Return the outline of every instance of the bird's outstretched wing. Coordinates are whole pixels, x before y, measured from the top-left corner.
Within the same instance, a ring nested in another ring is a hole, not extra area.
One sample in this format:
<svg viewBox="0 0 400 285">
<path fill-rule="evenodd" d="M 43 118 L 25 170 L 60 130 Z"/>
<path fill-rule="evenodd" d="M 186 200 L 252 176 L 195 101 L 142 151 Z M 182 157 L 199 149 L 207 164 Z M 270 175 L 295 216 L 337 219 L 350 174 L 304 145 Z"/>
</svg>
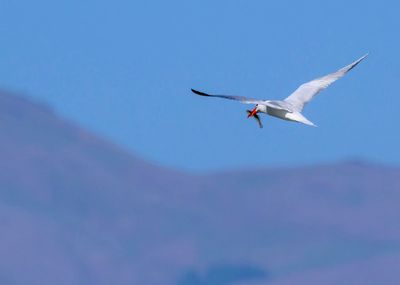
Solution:
<svg viewBox="0 0 400 285">
<path fill-rule="evenodd" d="M 305 105 L 317 95 L 321 91 L 327 88 L 331 84 L 343 76 L 357 65 L 364 59 L 369 55 L 367 54 L 362 57 L 349 65 L 335 72 L 322 77 L 303 84 L 288 97 L 284 101 L 288 103 L 292 106 L 295 111 L 301 112 Z"/>
<path fill-rule="evenodd" d="M 191 90 L 192 92 L 196 94 L 201 96 L 214 97 L 232 100 L 238 101 L 245 104 L 262 104 L 263 102 L 262 100 L 252 99 L 254 98 L 249 98 L 241 96 L 223 95 L 215 95 L 209 94 L 192 89 Z"/>
<path fill-rule="evenodd" d="M 223 95 L 219 95 L 209 94 L 192 89 L 191 90 L 192 92 L 196 94 L 201 96 L 212 97 L 220 98 L 238 101 L 245 104 L 254 104 L 265 105 L 272 108 L 276 109 L 283 110 L 290 112 L 292 112 L 293 111 L 286 107 L 281 103 L 284 102 L 280 100 L 281 104 L 279 104 L 279 101 L 275 101 L 262 100 L 244 97 L 242 96 Z"/>
</svg>

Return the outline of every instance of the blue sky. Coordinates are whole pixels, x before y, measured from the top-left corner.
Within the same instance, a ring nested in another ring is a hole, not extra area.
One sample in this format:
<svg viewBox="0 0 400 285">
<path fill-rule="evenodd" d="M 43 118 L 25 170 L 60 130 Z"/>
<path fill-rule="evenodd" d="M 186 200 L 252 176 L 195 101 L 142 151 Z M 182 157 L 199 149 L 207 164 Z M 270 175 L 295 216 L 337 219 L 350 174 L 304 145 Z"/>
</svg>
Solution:
<svg viewBox="0 0 400 285">
<path fill-rule="evenodd" d="M 183 169 L 206 171 L 227 168 L 313 164 L 355 158 L 361 158 L 393 164 L 399 164 L 398 108 L 400 100 L 397 84 L 400 77 L 400 41 L 398 36 L 400 4 L 395 1 L 338 1 L 332 2 L 310 1 L 153 1 L 22 1 L 14 0 L 0 2 L 0 32 L 1 36 L 0 69 L 0 86 L 4 89 L 20 92 L 51 105 L 63 115 L 133 151 L 136 155 L 160 164 Z M 286 97 L 303 82 L 336 70 L 361 56 L 370 51 L 370 57 L 350 73 L 318 96 L 305 110 L 304 115 L 320 127 L 315 128 L 264 117 L 265 128 L 260 130 L 254 122 L 246 119 L 246 106 L 239 103 L 193 96 L 189 90 L 195 88 L 210 92 L 242 95 L 266 99 L 278 99 Z"/>
</svg>

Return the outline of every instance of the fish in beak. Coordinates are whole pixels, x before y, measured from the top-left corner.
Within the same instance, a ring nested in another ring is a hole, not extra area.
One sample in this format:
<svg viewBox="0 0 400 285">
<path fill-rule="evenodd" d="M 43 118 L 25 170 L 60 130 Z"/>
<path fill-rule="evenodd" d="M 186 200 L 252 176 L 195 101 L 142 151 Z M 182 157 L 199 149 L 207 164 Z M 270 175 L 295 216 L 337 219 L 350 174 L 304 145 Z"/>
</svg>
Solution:
<svg viewBox="0 0 400 285">
<path fill-rule="evenodd" d="M 256 115 L 258 111 L 256 106 L 254 109 L 250 111 L 248 110 L 247 109 L 248 113 L 248 118 L 249 118 Z"/>
<path fill-rule="evenodd" d="M 248 116 L 247 116 L 248 118 L 253 117 L 254 117 L 254 118 L 257 122 L 260 128 L 263 128 L 263 125 L 260 118 L 257 113 L 257 107 L 252 110 L 247 110 Z"/>
</svg>

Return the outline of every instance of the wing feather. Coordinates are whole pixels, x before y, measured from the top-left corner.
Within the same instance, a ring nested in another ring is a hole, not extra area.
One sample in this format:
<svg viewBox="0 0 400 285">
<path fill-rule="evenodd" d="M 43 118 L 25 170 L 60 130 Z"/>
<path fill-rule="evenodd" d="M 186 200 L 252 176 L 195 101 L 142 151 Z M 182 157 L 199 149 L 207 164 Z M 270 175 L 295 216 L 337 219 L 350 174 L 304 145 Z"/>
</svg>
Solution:
<svg viewBox="0 0 400 285">
<path fill-rule="evenodd" d="M 283 101 L 278 101 L 262 100 L 244 97 L 243 96 L 223 95 L 217 95 L 205 93 L 197 90 L 191 89 L 192 92 L 200 96 L 213 97 L 226 99 L 238 101 L 245 104 L 254 104 L 265 105 L 271 108 L 288 111 L 288 112 L 292 112 L 292 111 L 289 107 L 290 105 Z"/>
<path fill-rule="evenodd" d="M 343 76 L 352 69 L 359 64 L 362 60 L 366 58 L 368 54 L 367 54 L 362 57 L 349 65 L 335 72 L 322 77 L 303 84 L 288 97 L 284 101 L 292 105 L 296 111 L 301 112 L 305 105 L 310 101 L 321 91 L 327 88 L 331 84 Z"/>
<path fill-rule="evenodd" d="M 191 90 L 192 92 L 196 94 L 201 96 L 214 97 L 232 100 L 238 101 L 245 104 L 262 104 L 262 102 L 264 101 L 251 98 L 244 97 L 242 96 L 224 95 L 217 95 L 209 94 L 192 89 Z"/>
</svg>

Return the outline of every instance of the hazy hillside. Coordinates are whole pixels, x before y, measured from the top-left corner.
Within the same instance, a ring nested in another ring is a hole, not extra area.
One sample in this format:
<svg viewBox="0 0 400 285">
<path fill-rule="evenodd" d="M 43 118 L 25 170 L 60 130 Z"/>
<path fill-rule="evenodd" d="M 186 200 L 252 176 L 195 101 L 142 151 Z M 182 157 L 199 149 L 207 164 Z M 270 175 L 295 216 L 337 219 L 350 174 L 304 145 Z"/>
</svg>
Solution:
<svg viewBox="0 0 400 285">
<path fill-rule="evenodd" d="M 400 279 L 399 265 L 400 261 L 400 169 L 358 162 L 288 169 L 262 169 L 201 175 L 193 175 L 170 170 L 147 163 L 112 144 L 58 117 L 49 108 L 0 91 L 0 228 L 0 284 L 27 284 L 119 284 L 158 285 L 301 284 L 397 284 Z"/>
</svg>

